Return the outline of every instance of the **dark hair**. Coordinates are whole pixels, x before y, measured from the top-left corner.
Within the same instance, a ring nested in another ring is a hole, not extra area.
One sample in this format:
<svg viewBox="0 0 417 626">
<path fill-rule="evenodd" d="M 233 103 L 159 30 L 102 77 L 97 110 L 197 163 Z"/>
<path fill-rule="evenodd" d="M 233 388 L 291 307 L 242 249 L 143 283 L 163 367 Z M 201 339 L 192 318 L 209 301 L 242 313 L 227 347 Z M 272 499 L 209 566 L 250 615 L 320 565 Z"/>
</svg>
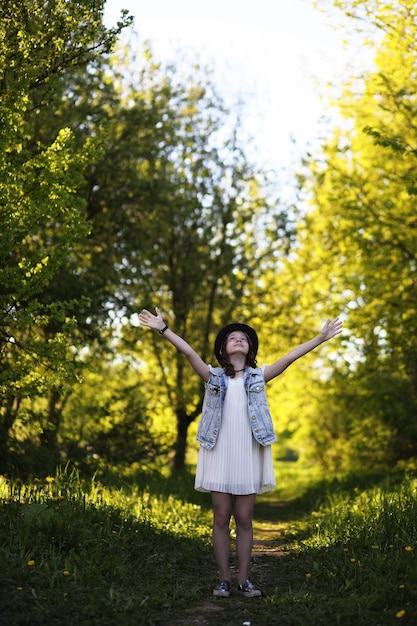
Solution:
<svg viewBox="0 0 417 626">
<path fill-rule="evenodd" d="M 229 335 L 227 335 L 222 342 L 219 357 L 219 363 L 225 370 L 226 375 L 232 378 L 236 377 L 235 376 L 235 370 L 233 365 L 230 361 L 230 358 L 226 350 L 227 339 Z M 245 333 L 244 333 L 248 341 L 249 346 L 249 350 L 246 358 L 246 362 L 245 367 L 254 367 L 255 369 L 257 363 L 256 358 L 256 352 L 249 336 Z"/>
</svg>

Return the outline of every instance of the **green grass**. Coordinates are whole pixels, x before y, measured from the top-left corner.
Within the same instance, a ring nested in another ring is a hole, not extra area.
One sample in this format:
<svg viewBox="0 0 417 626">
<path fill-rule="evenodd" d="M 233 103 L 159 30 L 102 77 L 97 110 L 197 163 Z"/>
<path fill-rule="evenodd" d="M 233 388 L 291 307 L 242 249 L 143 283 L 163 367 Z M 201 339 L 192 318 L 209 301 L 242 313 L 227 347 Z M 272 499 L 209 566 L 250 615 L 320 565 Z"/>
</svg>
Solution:
<svg viewBox="0 0 417 626">
<path fill-rule="evenodd" d="M 187 471 L 176 477 L 119 477 L 105 485 L 93 479 L 84 482 L 76 472 L 67 470 L 27 483 L 0 478 L 1 515 L 0 520 L 0 620 L 4 625 L 125 625 L 172 626 L 181 625 L 233 626 L 249 621 L 254 626 L 305 626 L 388 626 L 392 624 L 417 625 L 417 480 L 412 476 L 360 476 L 326 480 L 295 464 L 278 465 L 280 491 L 260 497 L 255 510 L 255 545 L 251 576 L 263 589 L 264 597 L 246 601 L 233 595 L 228 599 L 212 598 L 211 590 L 217 578 L 210 540 L 211 515 L 209 497 L 194 491 L 192 475 Z M 231 568 L 236 571 L 234 554 Z"/>
<path fill-rule="evenodd" d="M 206 522 L 199 506 L 180 501 L 172 496 L 156 497 L 145 491 L 119 489 L 110 491 L 94 481 L 84 483 L 75 472 L 69 475 L 59 473 L 51 480 L 24 485 L 3 480 L 1 485 L 2 509 L 0 520 L 0 566 L 1 586 L 0 615 L 4 624 L 152 624 L 184 602 L 183 585 L 190 587 L 190 599 L 198 599 L 201 589 L 195 579 L 195 571 L 203 558 L 206 562 L 210 557 L 207 515 Z M 184 572 L 184 563 L 189 565 Z"/>
</svg>

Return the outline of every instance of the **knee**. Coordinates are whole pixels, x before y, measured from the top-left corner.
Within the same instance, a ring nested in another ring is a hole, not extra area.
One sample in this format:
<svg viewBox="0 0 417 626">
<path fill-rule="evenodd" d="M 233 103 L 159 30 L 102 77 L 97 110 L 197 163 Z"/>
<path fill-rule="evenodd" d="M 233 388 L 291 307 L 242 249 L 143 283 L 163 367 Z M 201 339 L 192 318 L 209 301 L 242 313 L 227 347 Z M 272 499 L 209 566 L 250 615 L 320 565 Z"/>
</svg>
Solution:
<svg viewBox="0 0 417 626">
<path fill-rule="evenodd" d="M 246 531 L 250 531 L 252 528 L 252 515 L 245 515 L 237 514 L 239 515 L 235 515 L 235 519 L 237 530 Z"/>
<path fill-rule="evenodd" d="M 229 528 L 230 521 L 231 515 L 229 511 L 215 510 L 213 516 L 213 525 L 218 528 L 221 529 Z"/>
</svg>

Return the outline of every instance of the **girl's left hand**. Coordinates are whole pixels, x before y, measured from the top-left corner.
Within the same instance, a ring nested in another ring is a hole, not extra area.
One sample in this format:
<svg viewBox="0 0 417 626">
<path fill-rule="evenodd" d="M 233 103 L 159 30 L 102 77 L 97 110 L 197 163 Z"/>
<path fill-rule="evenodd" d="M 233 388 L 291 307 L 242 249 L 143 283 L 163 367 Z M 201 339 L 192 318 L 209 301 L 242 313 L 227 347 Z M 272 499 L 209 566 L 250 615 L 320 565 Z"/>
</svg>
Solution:
<svg viewBox="0 0 417 626">
<path fill-rule="evenodd" d="M 322 329 L 321 334 L 323 341 L 326 341 L 341 333 L 343 328 L 343 322 L 338 318 L 334 318 L 336 319 L 326 321 Z"/>
</svg>

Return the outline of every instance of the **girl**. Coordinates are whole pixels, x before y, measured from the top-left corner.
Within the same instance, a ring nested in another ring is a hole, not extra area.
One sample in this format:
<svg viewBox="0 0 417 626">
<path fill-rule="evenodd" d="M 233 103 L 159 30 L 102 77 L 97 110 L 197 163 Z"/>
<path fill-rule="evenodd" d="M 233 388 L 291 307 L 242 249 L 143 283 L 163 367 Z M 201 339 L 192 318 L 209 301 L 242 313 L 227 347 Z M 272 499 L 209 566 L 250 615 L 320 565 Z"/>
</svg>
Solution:
<svg viewBox="0 0 417 626">
<path fill-rule="evenodd" d="M 260 596 L 261 592 L 248 579 L 253 540 L 252 518 L 256 495 L 273 489 L 275 485 L 271 446 L 276 440 L 265 392 L 265 384 L 282 373 L 291 363 L 342 331 L 342 323 L 338 318 L 326 321 L 320 334 L 295 348 L 272 364 L 258 368 L 256 364 L 258 338 L 254 329 L 247 325 L 238 323 L 230 324 L 221 329 L 215 340 L 214 351 L 221 367 L 213 367 L 205 363 L 187 342 L 173 332 L 165 323 L 159 309 L 155 308 L 156 316 L 145 309 L 139 314 L 140 323 L 163 334 L 175 348 L 185 355 L 193 369 L 205 381 L 205 392 L 202 414 L 198 427 L 197 438 L 200 444 L 195 483 L 196 490 L 211 492 L 213 512 L 212 542 L 221 582 L 213 589 L 213 596 L 230 597 L 231 575 L 229 564 L 229 526 L 232 512 L 236 523 L 236 545 L 238 564 L 237 592 L 246 597 Z"/>
</svg>

